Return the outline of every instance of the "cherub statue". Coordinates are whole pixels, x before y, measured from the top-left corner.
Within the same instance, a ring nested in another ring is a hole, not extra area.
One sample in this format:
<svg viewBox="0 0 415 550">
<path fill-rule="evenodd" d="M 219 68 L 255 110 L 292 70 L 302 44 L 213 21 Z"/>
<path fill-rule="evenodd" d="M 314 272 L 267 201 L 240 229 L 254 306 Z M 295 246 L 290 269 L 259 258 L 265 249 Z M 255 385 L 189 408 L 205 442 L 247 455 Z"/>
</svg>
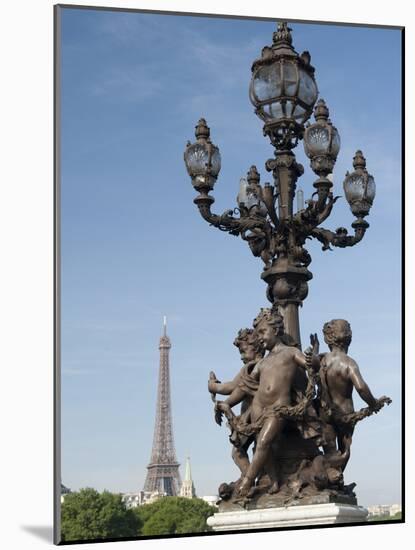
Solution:
<svg viewBox="0 0 415 550">
<path fill-rule="evenodd" d="M 324 437 L 326 442 L 323 448 L 326 454 L 336 454 L 338 450 L 345 458 L 342 465 L 343 471 L 348 461 L 354 428 L 357 421 L 373 413 L 377 413 L 385 403 L 390 405 L 391 401 L 386 395 L 377 400 L 372 394 L 361 374 L 357 363 L 347 354 L 352 338 L 352 333 L 350 325 L 345 319 L 335 319 L 325 323 L 323 329 L 324 339 L 331 352 L 320 355 L 320 362 L 321 366 L 319 372 L 320 383 L 319 394 L 317 401 L 320 416 L 324 422 Z M 368 408 L 355 413 L 352 396 L 353 388 L 357 391 L 361 398 L 368 404 Z"/>
<path fill-rule="evenodd" d="M 231 408 L 241 402 L 248 396 L 253 394 L 249 421 L 252 428 L 244 433 L 256 433 L 256 447 L 251 461 L 237 490 L 238 496 L 242 498 L 248 496 L 258 475 L 265 466 L 272 480 L 272 485 L 269 492 L 274 493 L 279 490 L 278 481 L 278 474 L 272 459 L 271 446 L 275 448 L 286 424 L 286 417 L 294 403 L 293 398 L 296 389 L 304 387 L 305 370 L 311 361 L 318 364 L 318 359 L 308 357 L 295 347 L 285 345 L 284 340 L 283 319 L 279 313 L 270 309 L 262 309 L 254 322 L 254 327 L 262 343 L 269 353 L 255 365 L 251 374 L 244 374 L 238 385 L 226 401 L 217 403 L 218 409 L 223 412 L 234 426 Z"/>
<path fill-rule="evenodd" d="M 208 384 L 208 389 L 214 399 L 215 394 L 226 395 L 230 395 L 237 388 L 243 377 L 250 374 L 258 361 L 262 359 L 265 353 L 265 349 L 259 340 L 255 330 L 246 328 L 239 331 L 235 340 L 234 344 L 239 350 L 244 365 L 232 381 L 221 383 L 212 370 L 210 373 Z M 254 440 L 254 435 L 248 436 L 240 434 L 232 430 L 230 437 L 232 445 L 232 458 L 244 476 L 249 465 L 248 449 Z M 240 418 L 247 422 L 249 415 L 249 410 L 252 400 L 252 395 L 246 395 L 242 401 Z M 215 407 L 215 420 L 220 425 L 222 421 L 222 411 Z"/>
</svg>

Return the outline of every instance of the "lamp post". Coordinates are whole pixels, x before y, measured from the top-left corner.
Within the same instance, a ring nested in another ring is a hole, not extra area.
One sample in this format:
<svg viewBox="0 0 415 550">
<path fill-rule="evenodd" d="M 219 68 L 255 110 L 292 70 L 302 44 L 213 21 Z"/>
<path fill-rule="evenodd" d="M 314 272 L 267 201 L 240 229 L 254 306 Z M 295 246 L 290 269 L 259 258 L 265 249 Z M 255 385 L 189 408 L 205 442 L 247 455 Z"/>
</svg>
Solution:
<svg viewBox="0 0 415 550">
<path fill-rule="evenodd" d="M 264 122 L 263 132 L 274 148 L 274 157 L 265 162 L 266 170 L 273 175 L 273 184 L 260 185 L 260 176 L 255 166 L 251 166 L 246 177 L 241 179 L 236 208 L 227 210 L 221 215 L 214 214 L 211 209 L 214 199 L 211 193 L 221 168 L 220 151 L 210 140 L 210 129 L 202 117 L 196 127 L 196 143 L 188 143 L 184 155 L 185 163 L 193 185 L 198 194 L 194 201 L 204 219 L 210 224 L 233 235 L 239 235 L 247 242 L 254 256 L 261 257 L 265 265 L 261 277 L 267 285 L 267 298 L 284 318 L 285 331 L 300 348 L 299 308 L 308 294 L 308 281 L 313 277 L 308 268 L 311 258 L 304 245 L 307 238 L 317 238 L 323 245 L 323 251 L 333 246 L 342 248 L 355 245 L 362 239 L 369 225 L 364 218 L 368 215 L 375 196 L 375 181 L 366 169 L 366 161 L 361 151 L 357 151 L 353 161 L 354 172 L 346 174 L 343 186 L 346 198 L 356 219 L 351 225 L 355 233 L 350 235 L 342 226 L 333 232 L 320 226 L 328 218 L 337 199 L 333 194 L 332 172 L 340 149 L 340 135 L 330 120 L 328 107 L 322 99 L 317 100 L 318 91 L 310 54 L 304 51 L 300 56 L 293 48 L 291 30 L 283 21 L 273 35 L 273 44 L 263 48 L 261 57 L 253 63 L 249 94 L 257 116 Z M 303 190 L 297 190 L 298 211 L 294 212 L 297 179 L 304 173 L 303 166 L 297 162 L 293 151 L 301 139 L 313 171 L 318 177 L 314 184 L 315 190 L 303 208 Z M 307 123 L 314 111 L 314 124 Z"/>
</svg>

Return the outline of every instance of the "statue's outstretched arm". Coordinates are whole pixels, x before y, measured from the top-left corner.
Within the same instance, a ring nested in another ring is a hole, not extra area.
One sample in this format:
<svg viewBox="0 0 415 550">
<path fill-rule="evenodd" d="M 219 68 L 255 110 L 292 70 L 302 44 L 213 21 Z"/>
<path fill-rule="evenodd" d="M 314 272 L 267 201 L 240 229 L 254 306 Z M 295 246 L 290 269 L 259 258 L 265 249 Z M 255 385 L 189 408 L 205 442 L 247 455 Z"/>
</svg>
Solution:
<svg viewBox="0 0 415 550">
<path fill-rule="evenodd" d="M 377 404 L 377 399 L 373 395 L 367 384 L 363 378 L 360 372 L 359 368 L 357 364 L 354 360 L 350 359 L 349 368 L 349 373 L 351 382 L 352 381 L 353 385 L 360 396 L 369 406 L 369 407 L 376 408 Z"/>
<path fill-rule="evenodd" d="M 231 407 L 231 408 L 238 404 L 242 402 L 242 400 L 246 397 L 247 393 L 241 388 L 240 387 L 236 387 L 229 397 L 225 400 L 225 403 Z"/>
<path fill-rule="evenodd" d="M 209 385 L 208 390 L 212 393 L 223 395 L 230 395 L 237 387 L 240 380 L 241 373 L 239 372 L 232 381 L 225 382 L 221 382 L 217 380 L 209 380 Z"/>
<path fill-rule="evenodd" d="M 227 419 L 231 422 L 235 414 L 231 411 L 232 407 L 242 402 L 247 395 L 245 391 L 241 388 L 237 386 L 233 391 L 229 397 L 224 401 L 216 401 L 215 406 L 215 420 L 218 425 L 221 425 L 222 421 L 222 412 Z"/>
<path fill-rule="evenodd" d="M 245 397 L 253 393 L 244 389 L 243 384 L 239 384 L 239 379 L 238 384 L 229 397 L 223 402 L 225 406 L 230 407 L 230 408 L 242 402 Z M 260 368 L 258 363 L 254 368 L 249 376 L 252 380 L 258 382 L 260 377 Z M 242 370 L 238 376 L 242 382 Z"/>
</svg>

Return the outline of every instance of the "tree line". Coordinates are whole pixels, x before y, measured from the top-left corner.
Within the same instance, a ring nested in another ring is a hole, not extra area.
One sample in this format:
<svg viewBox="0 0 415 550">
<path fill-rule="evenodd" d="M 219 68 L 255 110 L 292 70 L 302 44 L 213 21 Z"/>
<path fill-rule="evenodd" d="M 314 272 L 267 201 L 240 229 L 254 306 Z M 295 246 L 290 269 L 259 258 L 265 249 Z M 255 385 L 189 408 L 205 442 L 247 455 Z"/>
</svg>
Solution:
<svg viewBox="0 0 415 550">
<path fill-rule="evenodd" d="M 106 491 L 101 493 L 91 488 L 84 488 L 79 491 L 67 494 L 61 506 L 61 535 L 62 541 L 77 541 L 116 538 L 128 538 L 140 536 L 153 536 L 169 534 L 192 533 L 199 533 L 211 530 L 206 523 L 207 518 L 216 512 L 216 508 L 197 498 L 191 499 L 180 497 L 163 497 L 150 504 L 146 504 L 133 508 L 128 509 L 122 499 L 121 494 L 116 494 Z"/>
</svg>

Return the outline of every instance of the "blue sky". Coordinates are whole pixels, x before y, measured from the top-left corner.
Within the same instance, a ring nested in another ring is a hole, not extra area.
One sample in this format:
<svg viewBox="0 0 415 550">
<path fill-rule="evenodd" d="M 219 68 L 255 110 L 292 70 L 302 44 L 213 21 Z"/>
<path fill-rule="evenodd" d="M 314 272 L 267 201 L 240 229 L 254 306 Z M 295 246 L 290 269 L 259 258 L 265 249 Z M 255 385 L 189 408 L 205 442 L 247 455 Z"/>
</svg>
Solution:
<svg viewBox="0 0 415 550">
<path fill-rule="evenodd" d="M 172 340 L 171 371 L 174 431 L 177 455 L 184 468 L 186 454 L 190 454 L 197 494 L 214 494 L 220 482 L 237 478 L 225 427 L 220 428 L 213 422 L 212 403 L 206 388 L 209 371 L 213 369 L 222 380 L 231 378 L 241 366 L 233 340 L 239 328 L 250 326 L 260 307 L 268 306 L 261 276 L 262 262 L 252 256 L 245 242 L 209 227 L 200 217 L 192 201 L 195 195 L 183 164 L 185 141 L 194 139 L 194 125 L 204 115 L 222 155 L 222 170 L 214 191 L 216 212 L 234 207 L 241 176 L 255 163 L 264 182 L 271 180 L 263 165 L 273 154 L 247 96 L 251 63 L 271 41 L 275 22 L 69 9 L 62 12 L 62 480 L 73 489 L 88 486 L 116 491 L 141 490 L 152 446 L 158 369 L 158 347 L 163 315 L 168 316 L 168 332 Z M 350 249 L 322 252 L 320 243 L 309 243 L 314 277 L 300 315 L 303 346 L 310 332 L 319 332 L 327 319 L 342 317 L 350 320 L 354 337 L 350 351 L 376 396 L 388 394 L 394 404 L 357 426 L 346 481 L 357 481 L 357 493 L 361 504 L 400 502 L 401 313 L 400 308 L 401 139 L 400 34 L 398 30 L 292 23 L 296 51 L 310 50 L 320 92 L 341 135 L 342 146 L 334 172 L 335 194 L 343 195 L 342 182 L 356 149 L 362 148 L 378 189 L 369 219 L 370 227 L 362 243 Z M 343 197 L 324 227 L 349 226 L 354 219 Z M 306 169 L 300 183 L 306 198 L 311 195 L 314 177 L 300 143 L 296 153 Z"/>
</svg>

